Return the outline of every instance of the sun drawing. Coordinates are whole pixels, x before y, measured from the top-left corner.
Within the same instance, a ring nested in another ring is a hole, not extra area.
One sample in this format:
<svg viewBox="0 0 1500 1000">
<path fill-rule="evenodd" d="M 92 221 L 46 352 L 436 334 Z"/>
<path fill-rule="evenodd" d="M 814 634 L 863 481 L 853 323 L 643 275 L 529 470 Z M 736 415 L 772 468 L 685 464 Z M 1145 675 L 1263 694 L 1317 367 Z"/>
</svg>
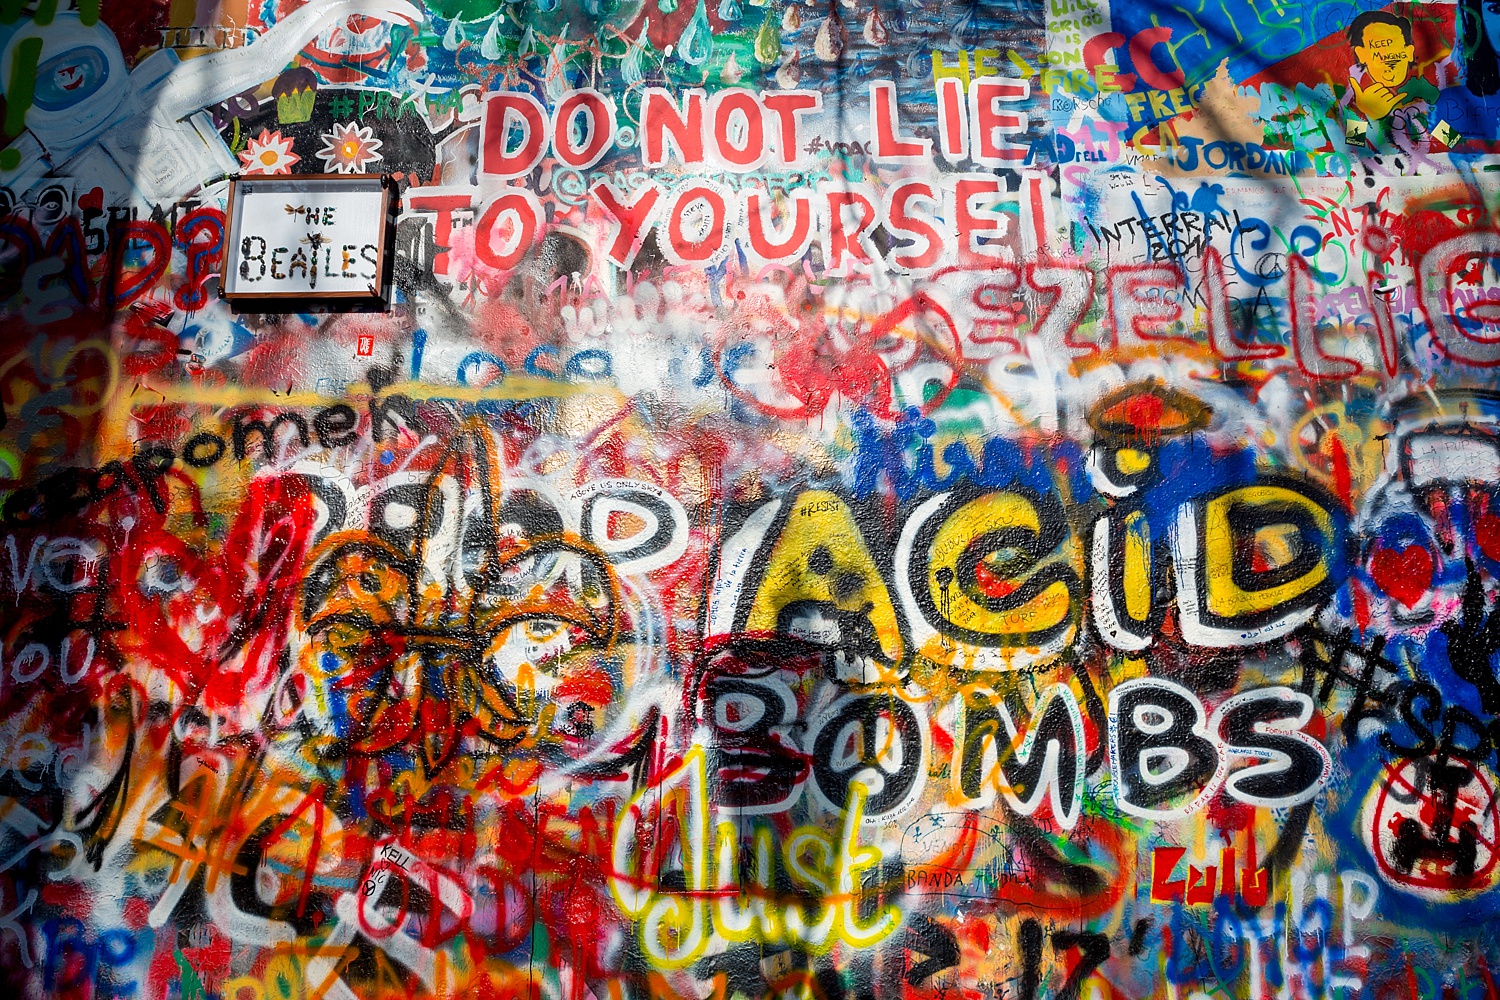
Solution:
<svg viewBox="0 0 1500 1000">
<path fill-rule="evenodd" d="M 301 157 L 291 151 L 294 139 L 282 135 L 280 131 L 262 130 L 259 135 L 248 140 L 246 149 L 239 154 L 246 174 L 277 175 L 291 174 L 293 166 L 300 162 Z"/>
<path fill-rule="evenodd" d="M 360 173 L 370 163 L 383 158 L 379 151 L 383 141 L 373 137 L 373 130 L 369 127 L 361 127 L 351 122 L 346 125 L 335 125 L 331 131 L 322 135 L 325 146 L 318 153 L 328 171 L 346 174 Z"/>
</svg>

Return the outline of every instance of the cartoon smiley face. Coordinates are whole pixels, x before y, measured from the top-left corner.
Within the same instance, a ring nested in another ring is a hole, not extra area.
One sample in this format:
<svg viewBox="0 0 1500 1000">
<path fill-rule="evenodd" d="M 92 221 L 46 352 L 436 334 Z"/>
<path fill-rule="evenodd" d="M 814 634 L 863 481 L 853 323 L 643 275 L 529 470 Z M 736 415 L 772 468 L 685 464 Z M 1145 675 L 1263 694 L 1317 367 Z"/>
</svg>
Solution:
<svg viewBox="0 0 1500 1000">
<path fill-rule="evenodd" d="M 68 91 L 75 91 L 82 87 L 86 81 L 87 77 L 84 67 L 76 64 L 59 66 L 55 71 L 56 82 L 61 89 Z"/>
<path fill-rule="evenodd" d="M 46 110 L 61 110 L 75 105 L 89 98 L 103 86 L 109 75 L 109 64 L 103 53 L 95 47 L 84 45 L 70 48 L 44 61 L 38 68 L 34 103 Z"/>
</svg>

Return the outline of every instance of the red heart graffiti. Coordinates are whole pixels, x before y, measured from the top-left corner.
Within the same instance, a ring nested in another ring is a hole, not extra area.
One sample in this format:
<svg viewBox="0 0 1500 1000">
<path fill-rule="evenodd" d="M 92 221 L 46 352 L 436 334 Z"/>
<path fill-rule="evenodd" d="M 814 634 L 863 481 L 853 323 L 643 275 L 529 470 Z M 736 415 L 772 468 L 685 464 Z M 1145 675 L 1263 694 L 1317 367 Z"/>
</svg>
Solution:
<svg viewBox="0 0 1500 1000">
<path fill-rule="evenodd" d="M 1408 607 L 1414 606 L 1428 590 L 1432 579 L 1433 558 L 1425 547 L 1415 544 L 1411 544 L 1399 551 L 1383 547 L 1377 550 L 1371 562 L 1371 573 L 1376 584 L 1385 592 Z"/>
</svg>

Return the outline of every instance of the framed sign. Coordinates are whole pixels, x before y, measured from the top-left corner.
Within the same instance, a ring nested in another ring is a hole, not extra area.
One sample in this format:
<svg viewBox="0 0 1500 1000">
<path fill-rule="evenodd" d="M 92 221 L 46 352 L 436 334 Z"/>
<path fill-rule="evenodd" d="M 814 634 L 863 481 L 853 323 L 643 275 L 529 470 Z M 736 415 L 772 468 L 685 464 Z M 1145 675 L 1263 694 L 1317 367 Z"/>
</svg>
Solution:
<svg viewBox="0 0 1500 1000">
<path fill-rule="evenodd" d="M 223 297 L 233 302 L 273 299 L 286 301 L 359 300 L 374 302 L 384 300 L 387 277 L 388 234 L 392 193 L 390 183 L 382 176 L 307 175 L 241 178 L 230 181 L 227 242 L 221 286 Z"/>
</svg>

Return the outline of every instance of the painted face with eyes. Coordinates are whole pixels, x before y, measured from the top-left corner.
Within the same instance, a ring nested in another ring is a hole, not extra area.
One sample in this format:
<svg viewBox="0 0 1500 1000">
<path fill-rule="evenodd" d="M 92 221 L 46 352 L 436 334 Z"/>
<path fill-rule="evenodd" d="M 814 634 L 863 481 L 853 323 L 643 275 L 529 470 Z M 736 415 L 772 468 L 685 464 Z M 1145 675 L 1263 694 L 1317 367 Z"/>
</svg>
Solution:
<svg viewBox="0 0 1500 1000">
<path fill-rule="evenodd" d="M 1377 23 L 1366 26 L 1363 32 L 1362 44 L 1354 48 L 1354 55 L 1376 83 L 1388 88 L 1398 87 L 1406 82 L 1414 55 L 1414 46 L 1407 41 L 1401 28 L 1390 24 Z"/>
<path fill-rule="evenodd" d="M 1484 31 L 1492 46 L 1500 50 L 1500 0 L 1483 0 L 1480 7 Z"/>
</svg>

